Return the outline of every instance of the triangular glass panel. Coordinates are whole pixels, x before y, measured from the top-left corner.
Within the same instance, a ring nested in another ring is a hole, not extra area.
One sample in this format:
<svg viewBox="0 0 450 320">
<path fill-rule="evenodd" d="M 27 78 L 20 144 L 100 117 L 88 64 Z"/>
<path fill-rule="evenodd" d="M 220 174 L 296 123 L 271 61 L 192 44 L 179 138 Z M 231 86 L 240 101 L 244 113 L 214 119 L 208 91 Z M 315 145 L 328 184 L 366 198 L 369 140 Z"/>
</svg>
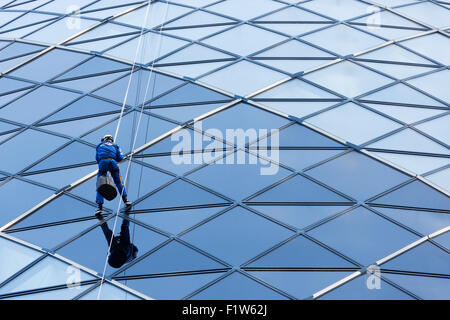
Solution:
<svg viewBox="0 0 450 320">
<path fill-rule="evenodd" d="M 343 24 L 338 25 L 303 36 L 302 39 L 309 42 L 336 53 L 342 55 L 354 54 L 364 49 L 374 47 L 383 43 L 383 40 Z M 339 38 L 339 42 L 333 41 L 333 39 L 336 39 Z"/>
<path fill-rule="evenodd" d="M 91 163 L 95 161 L 95 149 L 82 143 L 74 142 L 64 148 L 58 151 L 28 170 L 26 172 L 31 172 L 53 168 L 60 168 L 73 165 Z"/>
<path fill-rule="evenodd" d="M 284 129 L 279 131 L 279 141 L 278 145 L 281 147 L 320 147 L 325 148 L 346 147 L 341 144 L 304 126 L 295 124 Z M 271 141 L 271 137 L 262 139 L 258 142 L 260 146 L 262 141 L 263 140 L 267 140 L 267 146 L 270 147 L 272 146 Z"/>
<path fill-rule="evenodd" d="M 76 42 L 72 44 L 68 42 L 67 46 L 73 47 L 79 49 L 93 51 L 102 52 L 123 43 L 136 36 L 136 34 L 131 35 L 127 34 L 125 35 L 109 38 L 100 38 L 97 40 L 90 40 L 86 42 Z M 130 60 L 130 64 L 132 63 Z"/>
<path fill-rule="evenodd" d="M 406 19 L 399 15 L 395 14 L 390 11 L 384 10 L 372 11 L 368 11 L 367 13 L 372 13 L 361 18 L 353 20 L 351 20 L 351 23 L 360 23 L 360 24 L 374 27 L 374 28 L 382 26 L 394 26 L 406 28 L 420 28 L 425 29 L 422 25 L 415 23 L 410 20 Z M 377 21 L 382 22 L 377 25 Z"/>
<path fill-rule="evenodd" d="M 359 207 L 308 231 L 308 234 L 319 241 L 361 264 L 368 266 L 396 251 L 410 244 L 420 238 L 416 235 L 363 207 Z"/>
<path fill-rule="evenodd" d="M 222 106 L 225 103 L 217 103 L 213 104 L 201 104 L 185 106 L 173 107 L 154 108 L 149 110 L 154 114 L 169 118 L 182 123 L 195 118 L 199 116 L 207 113 Z"/>
<path fill-rule="evenodd" d="M 119 70 L 129 69 L 130 67 L 129 65 L 100 57 L 97 56 L 85 62 L 61 76 L 55 79 L 58 80 L 63 80 L 87 76 L 95 74 L 100 74 L 112 72 L 116 72 Z"/>
<path fill-rule="evenodd" d="M 328 271 L 278 271 L 256 271 L 248 273 L 275 287 L 293 296 L 298 299 L 304 299 L 308 298 L 318 291 L 348 276 L 351 272 L 345 271 L 332 272 Z"/>
<path fill-rule="evenodd" d="M 122 104 L 124 102 L 126 91 L 128 90 L 126 104 L 134 106 L 142 104 L 145 101 L 147 101 L 183 83 L 181 80 L 170 77 L 157 73 L 146 70 L 139 70 L 131 75 L 125 76 L 118 80 L 94 92 L 93 94 L 110 99 Z M 131 83 L 128 89 L 128 84 L 130 80 L 130 76 L 131 76 Z M 147 88 L 151 88 L 151 90 L 147 90 Z"/>
<path fill-rule="evenodd" d="M 112 73 L 108 74 L 89 77 L 79 79 L 75 79 L 67 81 L 53 83 L 54 85 L 71 89 L 79 91 L 86 93 L 90 92 L 115 80 L 120 79 L 124 75 L 129 73 L 127 72 L 122 72 L 118 73 Z"/>
<path fill-rule="evenodd" d="M 317 1 L 302 3 L 301 5 L 306 8 L 338 20 L 345 20 L 362 15 L 367 13 L 367 5 L 358 1 L 352 0 L 347 1 L 337 0 L 315 0 Z"/>
<path fill-rule="evenodd" d="M 300 171 L 308 167 L 324 160 L 332 157 L 342 152 L 342 150 L 279 150 L 279 162 L 292 168 L 298 171 Z"/>
<path fill-rule="evenodd" d="M 306 71 L 314 68 L 318 66 L 326 64 L 329 61 L 321 60 L 298 60 L 300 59 L 292 60 L 288 60 L 284 59 L 280 60 L 270 59 L 266 59 L 262 60 L 258 59 L 257 61 L 264 64 L 280 70 L 284 71 L 293 75 L 297 73 L 302 71 Z"/>
<path fill-rule="evenodd" d="M 130 292 L 122 289 L 118 287 L 107 282 L 104 282 L 101 287 L 101 293 L 99 285 L 97 288 L 82 296 L 79 300 L 107 300 L 105 301 L 117 300 L 121 301 L 128 300 L 143 300 Z"/>
<path fill-rule="evenodd" d="M 109 122 L 115 118 L 117 118 L 117 115 L 104 115 L 106 116 L 92 117 L 70 121 L 61 122 L 61 123 L 52 124 L 40 127 L 46 130 L 63 134 L 74 137 L 78 137 L 100 126 Z"/>
<path fill-rule="evenodd" d="M 163 66 L 156 66 L 154 67 L 168 72 L 182 76 L 186 76 L 192 78 L 197 78 L 221 67 L 229 63 L 229 61 L 224 61 L 220 62 L 214 62 L 186 64 L 175 65 Z"/>
<path fill-rule="evenodd" d="M 364 104 L 374 109 L 408 124 L 414 123 L 425 119 L 433 117 L 439 114 L 443 114 L 446 110 L 440 109 L 424 108 L 416 107 L 412 107 L 398 106 L 383 104 L 376 104 L 366 103 Z"/>
<path fill-rule="evenodd" d="M 401 223 L 410 228 L 419 232 L 424 235 L 428 235 L 450 225 L 450 214 L 446 213 L 424 211 L 410 210 L 397 209 L 378 207 L 374 207 L 374 209 L 391 218 Z"/>
<path fill-rule="evenodd" d="M 42 183 L 42 184 L 47 185 L 52 187 L 61 188 L 75 181 L 96 170 L 98 168 L 94 165 L 90 166 L 86 166 L 48 172 L 35 175 L 27 176 L 25 178 Z"/>
<path fill-rule="evenodd" d="M 350 152 L 333 160 L 307 171 L 307 174 L 320 181 L 344 193 L 362 201 L 379 194 L 410 179 L 410 177 L 360 153 L 354 152 Z M 370 185 L 366 181 L 371 181 Z M 383 179 L 379 179 L 382 175 Z"/>
<path fill-rule="evenodd" d="M 11 79 L 3 77 L 1 78 L 0 79 L 0 84 L 1 88 L 0 90 L 0 94 L 4 94 L 13 91 L 17 91 L 26 88 L 32 87 L 33 85 L 32 83 Z"/>
<path fill-rule="evenodd" d="M 3 49 L 1 49 L 1 43 L 0 46 L 0 55 L 1 59 L 0 60 L 6 60 L 20 55 L 24 55 L 39 51 L 43 49 L 45 47 L 41 46 L 28 44 L 28 43 L 15 42 Z"/>
<path fill-rule="evenodd" d="M 303 229 L 322 220 L 330 217 L 349 208 L 348 206 L 283 206 L 256 206 L 252 205 L 251 207 L 258 211 L 275 219 L 299 229 Z"/>
<path fill-rule="evenodd" d="M 232 23 L 236 21 L 221 16 L 213 14 L 203 11 L 196 11 L 191 13 L 165 25 L 164 28 L 185 27 L 203 25 L 207 25 L 223 23 Z"/>
<path fill-rule="evenodd" d="M 190 299 L 195 300 L 269 300 L 284 300 L 288 298 L 267 287 L 245 276 L 238 272 L 235 272 L 195 295 Z"/>
<path fill-rule="evenodd" d="M 192 44 L 185 48 L 172 54 L 167 57 L 163 59 L 158 61 L 158 65 L 160 64 L 183 63 L 191 61 L 213 60 L 222 59 L 226 59 L 233 58 L 232 56 L 223 53 L 219 51 L 208 48 L 208 47 L 196 44 Z"/>
<path fill-rule="evenodd" d="M 29 54 L 31 55 L 24 56 L 20 56 L 20 57 L 2 61 L 0 63 L 0 72 L 8 73 L 6 71 L 11 68 L 16 66 L 20 64 L 26 60 L 29 59 L 35 55 L 33 54 Z"/>
<path fill-rule="evenodd" d="M 412 85 L 434 96 L 443 101 L 450 101 L 450 95 L 447 91 L 446 83 L 450 82 L 450 70 L 444 70 L 442 71 L 436 72 L 417 78 L 407 81 Z"/>
<path fill-rule="evenodd" d="M 35 228 L 28 230 L 10 233 L 15 237 L 41 247 L 46 248 L 54 248 L 58 245 L 68 240 L 97 223 L 99 221 L 95 220 L 81 221 L 73 223 L 56 225 L 38 228 Z"/>
<path fill-rule="evenodd" d="M 198 85 L 192 83 L 188 83 L 180 87 L 151 102 L 150 106 L 161 105 L 183 104 L 186 103 L 197 103 L 207 101 L 215 102 L 216 101 L 227 101 L 231 100 L 231 98 L 220 93 L 210 90 Z"/>
<path fill-rule="evenodd" d="M 165 277 L 157 277 L 134 280 L 126 280 L 120 281 L 129 287 L 139 291 L 155 299 L 166 300 L 180 300 L 196 290 L 221 276 L 224 273 L 208 273 L 204 274 L 181 275 Z"/>
<path fill-rule="evenodd" d="M 14 261 L 14 263 L 2 263 L 2 267 L 0 270 L 0 284 L 4 281 L 9 277 L 23 268 L 42 255 L 43 253 L 12 241 L 6 239 L 0 236 L 0 257 L 1 261 Z"/>
<path fill-rule="evenodd" d="M 431 153 L 447 155 L 448 153 L 448 148 L 445 147 L 422 135 L 414 130 L 408 128 L 399 132 L 389 136 L 381 140 L 368 145 L 365 147 L 371 148 L 403 151 Z"/>
<path fill-rule="evenodd" d="M 419 21 L 424 22 L 437 28 L 448 26 L 449 16 L 448 7 L 447 9 L 440 5 L 435 4 L 431 2 L 427 2 L 423 3 L 418 3 L 407 6 L 400 7 L 396 9 L 399 12 L 408 16 L 412 16 Z"/>
<path fill-rule="evenodd" d="M 335 99 L 340 97 L 338 97 L 317 87 L 297 79 L 294 79 L 270 89 L 254 97 L 256 99 Z"/>
<path fill-rule="evenodd" d="M 182 239 L 211 254 L 233 265 L 241 265 L 257 255 L 261 253 L 293 235 L 292 231 L 284 227 L 245 209 L 241 207 L 236 207 L 215 218 L 183 235 Z M 252 238 L 252 242 L 247 240 Z"/>
<path fill-rule="evenodd" d="M 191 227 L 217 213 L 219 211 L 224 209 L 222 208 L 203 208 L 199 209 L 191 209 L 183 210 L 163 211 L 144 214 L 137 214 L 134 218 L 147 224 L 158 228 L 162 230 L 167 231 L 173 234 L 178 234 L 183 231 Z"/>
<path fill-rule="evenodd" d="M 0 109 L 0 117 L 25 124 L 30 124 L 53 112 L 80 97 L 80 95 L 75 93 L 46 86 L 41 86 L 18 99 L 12 102 Z M 52 97 L 52 99 L 48 99 L 48 97 Z"/>
<path fill-rule="evenodd" d="M 300 236 L 290 241 L 278 248 L 272 251 L 246 266 L 246 267 L 259 268 L 348 268 L 357 267 L 357 266 L 345 260 L 332 252 L 304 237 Z"/>
<path fill-rule="evenodd" d="M 350 102 L 343 105 L 324 112 L 306 120 L 307 122 L 336 136 L 357 145 L 370 141 L 378 137 L 402 127 L 401 125 L 387 118 L 359 106 L 352 102 Z"/>
<path fill-rule="evenodd" d="M 251 154 L 248 154 L 243 151 L 230 154 L 203 168 L 188 175 L 189 179 L 231 198 L 237 200 L 241 200 L 285 177 L 292 173 L 287 170 L 279 167 L 276 163 L 270 163 Z"/>
<path fill-rule="evenodd" d="M 448 210 L 450 207 L 450 200 L 447 196 L 419 181 L 414 181 L 399 189 L 398 189 L 372 201 L 375 204 L 381 204 L 408 207 L 430 209 Z"/>
<path fill-rule="evenodd" d="M 380 280 L 381 282 L 380 288 L 376 290 L 367 288 L 368 275 L 364 276 L 361 276 L 327 293 L 319 298 L 318 300 L 412 300 L 412 297 L 403 292 L 384 281 Z"/>
<path fill-rule="evenodd" d="M 324 24 L 310 23 L 311 24 L 305 23 L 268 23 L 260 22 L 257 24 L 266 28 L 283 33 L 290 36 L 300 36 L 309 32 L 323 28 Z"/>
<path fill-rule="evenodd" d="M 435 242 L 446 248 L 448 250 L 450 250 L 450 232 L 447 231 L 447 232 L 436 237 L 432 239 Z"/>
<path fill-rule="evenodd" d="M 446 169 L 433 174 L 426 177 L 427 179 L 428 180 L 441 187 L 448 191 L 450 191 L 450 169 L 448 168 Z"/>
<path fill-rule="evenodd" d="M 320 58 L 329 58 L 331 59 L 336 57 L 324 51 L 296 40 L 289 40 L 289 41 L 258 54 L 254 57 L 269 57 L 292 58 L 313 58 L 311 57 Z"/>
<path fill-rule="evenodd" d="M 97 99 L 89 96 L 86 96 L 82 98 L 71 104 L 49 117 L 45 119 L 45 123 L 49 122 L 72 119 L 80 117 L 96 115 L 100 115 L 104 113 L 116 113 L 120 111 L 121 107 L 118 105 L 105 101 L 101 99 Z"/>
<path fill-rule="evenodd" d="M 343 61 L 305 75 L 304 78 L 343 95 L 347 97 L 355 97 L 383 86 L 393 81 L 393 80 L 358 65 L 349 61 Z"/>
<path fill-rule="evenodd" d="M 4 286 L 0 288 L 0 294 L 25 291 L 35 289 L 41 289 L 41 288 L 67 284 L 68 274 L 67 270 L 71 267 L 75 267 L 50 256 L 44 259 Z M 96 279 L 95 277 L 79 269 L 80 282 Z"/>
<path fill-rule="evenodd" d="M 421 175 L 428 172 L 444 166 L 449 163 L 449 158 L 432 157 L 415 155 L 381 152 L 372 152 L 376 155 L 405 169 Z"/>
<path fill-rule="evenodd" d="M 301 118 L 316 112 L 318 112 L 333 105 L 339 101 L 334 102 L 328 101 L 324 102 L 320 101 L 272 101 L 259 101 L 256 99 L 259 103 L 269 107 L 276 110 L 280 111 L 290 116 L 294 116 L 298 118 Z"/>
<path fill-rule="evenodd" d="M 450 269 L 450 263 L 449 254 L 429 242 L 426 242 L 383 264 L 381 268 L 385 269 L 410 272 L 421 273 L 441 274 L 446 275 Z"/>
<path fill-rule="evenodd" d="M 360 100 L 378 101 L 390 103 L 409 104 L 416 105 L 433 106 L 437 106 L 442 107 L 443 105 L 439 102 L 402 83 L 399 83 L 363 97 Z"/>
<path fill-rule="evenodd" d="M 176 29 L 164 30 L 164 33 L 192 40 L 199 40 L 208 36 L 219 32 L 224 30 L 230 26 L 228 25 L 224 25 L 220 26 L 212 26 L 198 27 L 186 28 Z"/>
<path fill-rule="evenodd" d="M 196 251 L 176 241 L 172 241 L 164 246 L 129 268 L 125 271 L 127 276 L 132 276 L 167 273 L 182 272 L 206 270 L 217 269 L 221 269 L 225 267 L 223 264 L 219 263 Z"/>
<path fill-rule="evenodd" d="M 64 196 L 59 197 L 46 205 L 11 228 L 11 230 L 30 227 L 38 225 L 55 223 L 59 221 L 64 221 L 88 217 L 92 217 L 93 207 L 81 201 L 79 201 L 71 197 L 63 195 Z"/>
<path fill-rule="evenodd" d="M 0 107 L 5 105 L 18 97 L 24 95 L 28 93 L 28 90 L 24 90 L 26 91 L 14 92 L 16 93 L 11 93 L 4 95 L 0 96 Z"/>
<path fill-rule="evenodd" d="M 357 58 L 366 59 L 379 60 L 386 61 L 390 61 L 406 63 L 423 64 L 434 64 L 426 59 L 418 55 L 395 44 L 392 44 L 361 55 Z"/>
<path fill-rule="evenodd" d="M 447 112 L 447 115 L 438 118 L 433 120 L 422 123 L 416 126 L 415 127 L 425 133 L 449 145 L 450 145 L 449 124 L 450 116 Z"/>
<path fill-rule="evenodd" d="M 147 210 L 161 208 L 190 207 L 189 206 L 203 205 L 222 204 L 229 202 L 224 199 L 220 198 L 197 187 L 181 180 L 178 180 L 135 205 L 132 209 L 137 210 Z M 175 193 L 178 197 L 172 197 Z"/>
<path fill-rule="evenodd" d="M 435 60 L 440 63 L 446 65 L 450 64 L 450 45 L 449 47 L 450 40 L 449 38 L 437 32 L 420 37 L 416 37 L 400 43 L 402 45 L 415 51 L 425 56 Z M 438 47 L 442 50 L 436 50 L 435 47 Z"/>
<path fill-rule="evenodd" d="M 289 22 L 300 22 L 298 21 L 307 22 L 314 22 L 323 21 L 332 22 L 332 21 L 323 17 L 302 9 L 295 7 L 288 7 L 257 19 L 256 22 L 265 21 L 275 21 L 280 22 L 278 21 Z"/>
<path fill-rule="evenodd" d="M 284 6 L 284 4 L 279 3 L 268 0 L 261 0 L 260 4 L 256 6 L 250 2 L 245 2 L 238 0 L 227 0 L 229 1 L 217 3 L 207 8 L 209 10 L 228 16 L 243 20 L 248 20 L 262 15 L 266 13 L 271 12 Z"/>
<path fill-rule="evenodd" d="M 170 122 L 158 118 L 143 114 L 139 125 L 139 131 L 136 132 L 138 123 L 141 115 L 137 112 L 133 112 L 127 114 L 122 117 L 117 137 L 115 142 L 121 147 L 123 153 L 125 154 L 131 151 L 133 144 L 135 149 L 154 139 L 176 127 L 176 125 Z M 107 134 L 113 134 L 116 130 L 119 120 L 116 120 L 105 125 L 93 132 L 83 137 L 84 140 L 97 145 L 102 137 Z"/>
<path fill-rule="evenodd" d="M 386 274 L 385 277 L 390 280 L 416 295 L 421 299 L 432 300 L 450 300 L 450 291 L 447 289 L 450 285 L 450 279 L 441 277 L 419 276 L 399 274 Z"/>
<path fill-rule="evenodd" d="M 361 62 L 364 65 L 384 73 L 398 79 L 405 79 L 417 75 L 432 71 L 433 68 L 421 66 L 402 65 L 396 64 L 383 63 Z"/>
<path fill-rule="evenodd" d="M 345 198 L 330 190 L 325 188 L 314 182 L 301 176 L 298 175 L 282 183 L 257 196 L 250 199 L 249 202 L 278 203 L 295 203 L 299 204 L 304 203 L 314 203 L 318 202 L 323 203 L 348 203 L 352 201 L 346 198 Z"/>
</svg>

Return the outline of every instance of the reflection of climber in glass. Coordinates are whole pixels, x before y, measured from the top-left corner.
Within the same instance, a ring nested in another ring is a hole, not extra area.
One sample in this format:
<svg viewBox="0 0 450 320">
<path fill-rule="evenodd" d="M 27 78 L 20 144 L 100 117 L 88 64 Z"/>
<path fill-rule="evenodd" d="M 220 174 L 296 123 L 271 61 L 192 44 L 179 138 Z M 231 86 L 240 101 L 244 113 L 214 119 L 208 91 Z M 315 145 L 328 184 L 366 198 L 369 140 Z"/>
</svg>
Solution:
<svg viewBox="0 0 450 320">
<path fill-rule="evenodd" d="M 123 219 L 119 236 L 114 236 L 112 231 L 109 228 L 107 222 L 102 223 L 101 227 L 107 241 L 108 247 L 111 243 L 110 253 L 108 258 L 108 262 L 111 267 L 115 268 L 119 268 L 125 264 L 135 259 L 138 253 L 138 249 L 135 245 L 131 243 L 130 237 L 129 226 L 129 220 Z M 103 221 L 103 218 L 101 214 L 96 214 L 97 218 L 101 221 Z"/>
<path fill-rule="evenodd" d="M 131 206 L 131 202 L 127 201 L 127 194 L 121 178 L 120 171 L 118 166 L 118 162 L 122 161 L 124 157 L 118 145 L 114 143 L 114 138 L 110 135 L 106 135 L 101 139 L 101 143 L 97 146 L 96 151 L 96 160 L 98 164 L 98 177 L 102 176 L 106 177 L 109 171 L 120 194 L 122 194 L 122 198 L 127 210 L 129 210 Z M 103 207 L 104 197 L 101 193 L 97 191 L 96 202 L 98 204 L 98 208 L 95 215 L 101 214 Z"/>
</svg>

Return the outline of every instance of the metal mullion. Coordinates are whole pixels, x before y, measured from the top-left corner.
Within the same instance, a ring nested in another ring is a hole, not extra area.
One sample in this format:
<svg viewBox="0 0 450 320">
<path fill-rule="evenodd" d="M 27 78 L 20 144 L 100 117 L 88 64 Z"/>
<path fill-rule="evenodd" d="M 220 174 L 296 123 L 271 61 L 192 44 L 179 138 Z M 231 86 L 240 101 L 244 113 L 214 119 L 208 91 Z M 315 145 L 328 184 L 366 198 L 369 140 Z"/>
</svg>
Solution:
<svg viewBox="0 0 450 320">
<path fill-rule="evenodd" d="M 160 278 L 170 278 L 180 276 L 203 275 L 207 274 L 222 273 L 231 269 L 229 268 L 224 268 L 220 269 L 206 269 L 202 270 L 182 271 L 177 271 L 165 273 L 157 273 L 138 275 L 124 276 L 120 276 L 114 277 L 114 280 L 119 281 L 140 280 Z"/>
<path fill-rule="evenodd" d="M 268 283 L 263 280 L 256 277 L 252 275 L 248 272 L 239 268 L 235 271 L 251 279 L 269 289 L 291 300 L 298 300 L 297 298 L 290 294 Z"/>
</svg>

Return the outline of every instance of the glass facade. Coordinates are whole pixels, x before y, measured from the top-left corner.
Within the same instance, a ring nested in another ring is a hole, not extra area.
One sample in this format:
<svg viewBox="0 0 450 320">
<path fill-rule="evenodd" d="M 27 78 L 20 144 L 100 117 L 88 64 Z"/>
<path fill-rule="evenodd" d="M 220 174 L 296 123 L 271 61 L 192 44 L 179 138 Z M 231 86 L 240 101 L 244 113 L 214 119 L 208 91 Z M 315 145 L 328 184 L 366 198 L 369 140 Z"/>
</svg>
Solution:
<svg viewBox="0 0 450 320">
<path fill-rule="evenodd" d="M 84 0 L 71 3 L 60 0 L 0 0 L 0 299 L 420 299 L 450 299 L 450 98 L 448 88 L 450 81 L 450 7 L 447 1 L 377 0 L 190 0 L 150 1 L 128 0 Z M 95 148 L 102 136 L 117 131 L 117 142 L 132 159 L 119 164 L 133 206 L 129 216 L 124 214 L 117 199 L 104 205 L 105 222 L 95 219 Z M 139 249 L 136 259 L 116 270 L 107 264 L 108 247 L 99 225 L 106 223 L 118 233 L 122 219 L 129 220 L 132 239 Z M 180 140 L 186 142 L 180 152 Z"/>
</svg>

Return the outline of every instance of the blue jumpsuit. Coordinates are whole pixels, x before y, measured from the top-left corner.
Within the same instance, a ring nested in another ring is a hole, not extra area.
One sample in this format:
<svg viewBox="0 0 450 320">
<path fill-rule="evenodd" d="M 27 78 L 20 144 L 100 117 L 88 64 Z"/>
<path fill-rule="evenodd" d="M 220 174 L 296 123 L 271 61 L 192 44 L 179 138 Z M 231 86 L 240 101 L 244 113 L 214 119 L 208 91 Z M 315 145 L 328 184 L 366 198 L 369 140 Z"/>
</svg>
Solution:
<svg viewBox="0 0 450 320">
<path fill-rule="evenodd" d="M 108 142 L 103 142 L 98 145 L 96 151 L 96 160 L 98 164 L 98 172 L 97 176 L 106 176 L 108 171 L 110 172 L 119 193 L 122 194 L 122 198 L 127 198 L 127 194 L 124 186 L 122 181 L 118 165 L 118 162 L 122 161 L 124 158 L 119 146 L 111 142 L 107 141 Z M 97 204 L 103 204 L 104 200 L 103 196 L 97 192 L 96 201 Z"/>
</svg>

